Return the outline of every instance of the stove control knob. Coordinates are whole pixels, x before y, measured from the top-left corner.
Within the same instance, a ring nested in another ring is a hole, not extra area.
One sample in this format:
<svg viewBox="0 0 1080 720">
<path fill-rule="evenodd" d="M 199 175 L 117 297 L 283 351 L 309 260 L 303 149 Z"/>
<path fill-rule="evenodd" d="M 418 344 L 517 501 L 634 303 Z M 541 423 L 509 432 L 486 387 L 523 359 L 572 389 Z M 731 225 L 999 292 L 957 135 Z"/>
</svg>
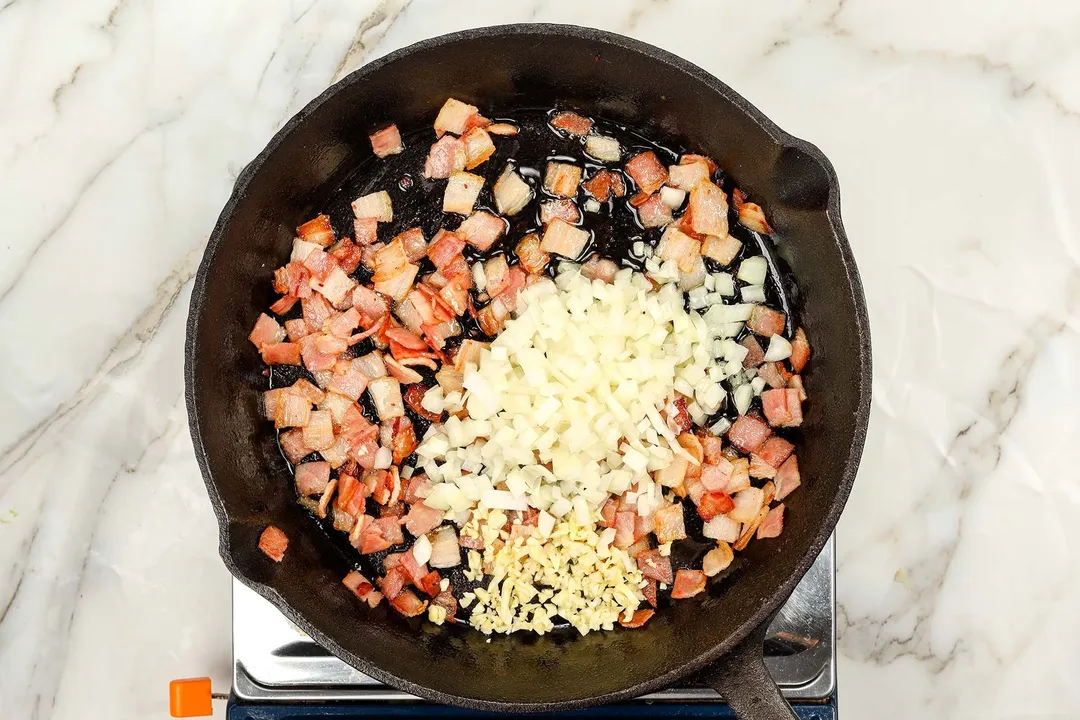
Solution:
<svg viewBox="0 0 1080 720">
<path fill-rule="evenodd" d="M 170 682 L 170 715 L 175 718 L 205 717 L 213 715 L 212 701 L 215 696 L 212 692 L 210 677 L 177 679 Z"/>
</svg>

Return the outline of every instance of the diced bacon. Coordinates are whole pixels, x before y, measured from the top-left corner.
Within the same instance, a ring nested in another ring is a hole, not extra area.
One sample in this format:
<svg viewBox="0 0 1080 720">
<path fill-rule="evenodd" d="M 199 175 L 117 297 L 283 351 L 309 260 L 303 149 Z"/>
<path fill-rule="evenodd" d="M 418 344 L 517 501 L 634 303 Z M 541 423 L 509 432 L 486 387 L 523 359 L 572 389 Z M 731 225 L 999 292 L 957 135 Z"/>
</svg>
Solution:
<svg viewBox="0 0 1080 720">
<path fill-rule="evenodd" d="M 638 628 L 643 626 L 655 613 L 653 609 L 640 609 L 635 611 L 629 621 L 620 618 L 619 623 L 623 628 Z"/>
<path fill-rule="evenodd" d="M 739 253 L 742 247 L 742 242 L 730 235 L 726 235 L 722 237 L 716 236 L 710 236 L 706 238 L 702 246 L 702 255 L 716 261 L 721 265 L 729 265 Z"/>
<path fill-rule="evenodd" d="M 312 289 L 323 295 L 334 307 L 348 306 L 349 302 L 348 298 L 356 284 L 336 262 L 324 279 L 320 280 L 314 276 L 310 282 Z"/>
<path fill-rule="evenodd" d="M 544 201 L 540 206 L 540 215 L 541 223 L 545 225 L 552 220 L 558 218 L 572 224 L 579 222 L 581 218 L 580 212 L 577 206 L 572 200 L 566 199 Z"/>
<path fill-rule="evenodd" d="M 652 515 L 645 517 L 635 514 L 634 535 L 634 542 L 639 542 L 655 530 L 655 521 Z"/>
<path fill-rule="evenodd" d="M 458 606 L 458 602 L 451 590 L 446 590 L 438 593 L 432 600 L 432 604 L 441 607 L 445 610 L 445 622 L 456 623 L 455 617 Z"/>
<path fill-rule="evenodd" d="M 701 439 L 704 452 L 704 462 L 716 464 L 722 456 L 723 446 L 721 438 L 710 434 L 705 434 Z"/>
<path fill-rule="evenodd" d="M 688 478 L 684 484 L 686 494 L 696 506 L 699 502 L 707 490 L 701 479 L 701 473 L 695 478 Z"/>
<path fill-rule="evenodd" d="M 720 491 L 710 491 L 703 495 L 698 506 L 698 514 L 706 521 L 710 521 L 714 516 L 725 514 L 729 512 L 734 508 L 734 504 L 731 498 L 727 493 Z"/>
<path fill-rule="evenodd" d="M 734 558 L 734 554 L 731 547 L 724 540 L 719 540 L 716 548 L 708 552 L 702 559 L 702 571 L 708 577 L 713 577 L 731 565 Z"/>
<path fill-rule="evenodd" d="M 374 282 L 374 289 L 379 292 L 397 301 L 403 300 L 409 293 L 419 269 L 417 265 L 409 263 L 400 271 L 396 274 Z"/>
<path fill-rule="evenodd" d="M 659 583 L 671 584 L 673 580 L 673 571 L 669 557 L 662 556 L 658 550 L 654 549 L 639 553 L 636 559 L 637 565 L 642 574 L 646 578 L 654 580 Z"/>
<path fill-rule="evenodd" d="M 369 328 L 382 319 L 388 316 L 390 309 L 390 303 L 388 299 L 364 285 L 358 285 L 354 290 L 352 296 L 353 307 L 357 309 L 361 316 L 361 323 L 363 327 Z"/>
<path fill-rule="evenodd" d="M 687 538 L 683 520 L 683 508 L 681 504 L 676 503 L 661 508 L 655 512 L 656 536 L 660 544 Z"/>
<path fill-rule="evenodd" d="M 333 376 L 327 384 L 328 390 L 339 394 L 354 402 L 358 400 L 368 386 L 369 378 L 353 363 L 347 363 L 340 371 L 336 368 Z"/>
<path fill-rule="evenodd" d="M 298 300 L 298 298 L 291 295 L 284 295 L 276 301 L 269 307 L 270 311 L 276 315 L 283 315 L 293 308 Z"/>
<path fill-rule="evenodd" d="M 354 227 L 355 243 L 360 246 L 367 246 L 377 242 L 377 234 L 378 220 L 375 218 L 354 218 Z"/>
<path fill-rule="evenodd" d="M 361 262 L 363 254 L 362 248 L 347 238 L 343 238 L 329 250 L 329 254 L 334 257 L 342 271 L 348 274 L 355 272 Z"/>
<path fill-rule="evenodd" d="M 391 446 L 394 464 L 399 465 L 412 454 L 418 445 L 414 425 L 408 417 L 403 416 L 396 418 L 393 422 L 393 437 Z"/>
<path fill-rule="evenodd" d="M 470 549 L 483 550 L 485 547 L 483 539 L 478 537 L 462 534 L 459 538 L 458 542 L 460 547 Z"/>
<path fill-rule="evenodd" d="M 261 350 L 262 361 L 268 365 L 301 365 L 301 347 L 298 343 L 284 342 L 268 345 L 264 345 Z"/>
<path fill-rule="evenodd" d="M 399 130 L 396 125 L 392 124 L 369 136 L 373 151 L 377 157 L 382 158 L 401 153 L 404 148 Z"/>
<path fill-rule="evenodd" d="M 305 223 L 297 228 L 297 235 L 304 241 L 316 244 L 322 247 L 328 247 L 334 243 L 335 239 L 335 235 L 328 215 L 323 214 Z"/>
<path fill-rule="evenodd" d="M 743 415 L 737 419 L 727 433 L 728 441 L 741 451 L 748 453 L 756 451 L 772 433 L 769 426 L 756 415 Z"/>
<path fill-rule="evenodd" d="M 629 510 L 617 512 L 615 516 L 614 526 L 616 530 L 616 536 L 613 542 L 614 546 L 624 549 L 630 547 L 635 541 L 635 524 L 636 512 Z"/>
<path fill-rule="evenodd" d="M 779 536 L 783 529 L 783 517 L 785 506 L 781 503 L 771 508 L 765 518 L 759 526 L 757 530 L 757 538 L 761 539 L 774 538 Z"/>
<path fill-rule="evenodd" d="M 277 405 L 280 398 L 284 393 L 290 392 L 289 388 L 274 388 L 263 393 L 262 405 L 265 419 L 272 421 L 275 418 Z"/>
<path fill-rule="evenodd" d="M 705 590 L 707 578 L 704 572 L 696 570 L 679 569 L 676 574 L 674 584 L 671 595 L 672 599 L 683 599 L 695 596 Z"/>
<path fill-rule="evenodd" d="M 461 139 L 447 134 L 432 144 L 425 162 L 424 176 L 431 179 L 448 179 L 453 172 L 466 169 L 467 160 L 465 144 Z"/>
<path fill-rule="evenodd" d="M 480 210 L 473 213 L 461 223 L 455 232 L 459 237 L 481 251 L 486 251 L 503 235 L 507 227 L 506 221 L 501 218 L 486 211 Z"/>
<path fill-rule="evenodd" d="M 764 360 L 764 351 L 757 339 L 752 335 L 747 335 L 739 342 L 743 347 L 747 348 L 747 354 L 743 360 L 743 368 L 755 368 L 761 365 Z"/>
<path fill-rule="evenodd" d="M 380 222 L 392 222 L 393 216 L 391 199 L 387 191 L 378 191 L 358 198 L 351 203 L 355 218 L 374 218 Z"/>
<path fill-rule="evenodd" d="M 409 479 L 406 484 L 403 498 L 406 503 L 413 505 L 422 502 L 423 498 L 427 496 L 433 486 L 426 474 L 420 473 Z"/>
<path fill-rule="evenodd" d="M 510 136 L 518 134 L 519 128 L 513 124 L 505 123 L 493 123 L 485 128 L 490 135 Z"/>
<path fill-rule="evenodd" d="M 510 284 L 510 269 L 506 261 L 506 256 L 498 255 L 488 259 L 484 263 L 484 273 L 486 280 L 486 290 L 491 297 L 498 296 Z"/>
<path fill-rule="evenodd" d="M 637 209 L 639 219 L 643 227 L 647 228 L 662 227 L 670 223 L 673 217 L 671 208 L 662 201 L 659 194 L 653 194 L 648 197 L 645 202 L 639 205 Z"/>
<path fill-rule="evenodd" d="M 470 118 L 478 113 L 478 108 L 453 98 L 448 98 L 440 110 L 434 123 L 434 127 L 437 137 L 441 137 L 448 132 L 459 136 L 465 131 Z"/>
<path fill-rule="evenodd" d="M 758 369 L 758 376 L 762 378 L 770 388 L 777 389 L 786 387 L 787 384 L 780 370 L 778 363 L 763 363 Z"/>
<path fill-rule="evenodd" d="M 424 237 L 423 230 L 419 227 L 413 227 L 395 236 L 394 241 L 400 240 L 405 256 L 409 262 L 417 262 L 426 256 L 427 250 L 427 243 Z"/>
<path fill-rule="evenodd" d="M 772 389 L 764 392 L 761 397 L 763 409 L 770 425 L 774 427 L 796 427 L 802 424 L 802 413 L 800 395 L 798 389 Z"/>
<path fill-rule="evenodd" d="M 793 444 L 783 438 L 776 436 L 772 436 L 757 450 L 757 454 L 766 462 L 774 468 L 778 468 L 782 466 L 794 450 Z"/>
<path fill-rule="evenodd" d="M 733 204 L 738 214 L 739 223 L 751 230 L 764 234 L 770 234 L 774 232 L 772 228 L 767 221 L 763 210 L 757 203 L 746 202 L 746 195 L 736 187 L 733 191 Z"/>
<path fill-rule="evenodd" d="M 362 516 L 365 505 L 366 489 L 353 475 L 341 472 L 338 479 L 339 483 L 337 496 L 334 502 L 335 507 L 354 517 Z"/>
<path fill-rule="evenodd" d="M 588 134 L 593 124 L 592 120 L 570 111 L 561 111 L 553 115 L 549 122 L 552 127 L 578 137 L 583 137 Z"/>
<path fill-rule="evenodd" d="M 417 537 L 426 534 L 440 525 L 445 515 L 444 511 L 431 508 L 422 502 L 416 502 L 412 506 L 406 518 L 405 526 L 409 533 Z"/>
<path fill-rule="evenodd" d="M 431 570 L 416 584 L 419 589 L 432 598 L 440 594 L 441 574 L 436 570 Z"/>
<path fill-rule="evenodd" d="M 752 478 L 763 479 L 770 479 L 774 477 L 777 470 L 767 463 L 757 454 L 752 454 L 749 459 L 749 473 Z"/>
<path fill-rule="evenodd" d="M 544 181 L 544 188 L 549 192 L 557 196 L 565 198 L 571 198 L 575 196 L 582 177 L 582 168 L 577 165 L 555 161 L 549 161 L 546 167 Z"/>
<path fill-rule="evenodd" d="M 436 234 L 427 250 L 428 257 L 437 268 L 441 269 L 445 267 L 453 260 L 461 254 L 466 244 L 464 240 L 454 233 L 440 229 Z"/>
<path fill-rule="evenodd" d="M 788 381 L 788 387 L 798 391 L 800 400 L 805 402 L 808 398 L 806 393 L 801 375 L 795 375 L 790 376 L 792 377 Z"/>
<path fill-rule="evenodd" d="M 560 255 L 569 259 L 575 259 L 581 254 L 590 238 L 590 233 L 559 219 L 553 219 L 546 227 L 541 244 L 541 249 L 546 252 Z"/>
<path fill-rule="evenodd" d="M 598 280 L 611 285 L 619 268 L 615 262 L 609 259 L 601 258 L 597 255 L 593 255 L 590 259 L 581 266 L 581 274 L 589 279 Z"/>
<path fill-rule="evenodd" d="M 301 496 L 321 495 L 329 482 L 331 468 L 329 463 L 320 461 L 303 463 L 296 466 L 294 479 L 297 489 Z"/>
<path fill-rule="evenodd" d="M 329 320 L 333 313 L 333 309 L 326 299 L 320 295 L 313 295 L 302 300 L 302 305 L 303 317 L 312 333 L 320 332 L 327 320 Z"/>
<path fill-rule="evenodd" d="M 805 331 L 801 328 L 798 328 L 791 342 L 792 346 L 792 352 L 789 361 L 794 372 L 799 373 L 803 370 L 809 359 L 810 353 L 810 348 Z"/>
<path fill-rule="evenodd" d="M 270 525 L 265 528 L 260 537 L 258 545 L 259 549 L 268 557 L 276 562 L 281 562 L 288 545 L 288 537 L 283 531 L 273 525 Z"/>
<path fill-rule="evenodd" d="M 656 580 L 650 578 L 642 589 L 642 593 L 645 599 L 653 608 L 657 608 L 657 595 L 658 589 Z M 641 554 L 637 556 L 640 558 Z"/>
<path fill-rule="evenodd" d="M 342 581 L 344 585 L 348 588 L 360 599 L 367 602 L 369 607 L 373 608 L 377 606 L 383 598 L 383 594 L 375 590 L 373 584 L 364 576 L 356 571 L 351 571 Z"/>
<path fill-rule="evenodd" d="M 727 202 L 725 194 L 721 189 L 711 182 L 704 180 L 698 182 L 690 191 L 688 211 L 692 218 L 691 224 L 694 231 L 700 234 L 710 236 L 724 236 L 728 234 L 727 210 Z"/>
<path fill-rule="evenodd" d="M 408 590 L 404 590 L 396 597 L 391 602 L 392 607 L 401 614 L 407 617 L 412 617 L 422 614 L 427 608 L 428 602 L 419 598 L 412 592 Z"/>
<path fill-rule="evenodd" d="M 391 377 L 404 384 L 410 384 L 422 381 L 423 377 L 417 372 L 407 367 L 392 357 L 388 356 L 384 358 L 384 362 Z"/>
<path fill-rule="evenodd" d="M 430 572 L 425 561 L 424 565 L 417 562 L 411 548 L 409 550 L 399 555 L 399 565 L 405 572 L 410 581 L 419 588 L 422 584 L 424 577 Z"/>
<path fill-rule="evenodd" d="M 310 272 L 301 262 L 291 262 L 277 269 L 274 276 L 274 288 L 278 293 L 300 297 L 307 297 L 310 293 L 309 283 L 311 276 Z"/>
<path fill-rule="evenodd" d="M 313 450 L 307 447 L 303 442 L 303 432 L 300 426 L 280 433 L 278 439 L 283 452 L 290 463 L 295 465 L 303 458 L 311 454 Z"/>
<path fill-rule="evenodd" d="M 337 359 L 335 355 L 323 352 L 318 349 L 319 342 L 325 343 L 325 336 L 318 334 L 309 334 L 298 341 L 304 366 L 310 371 L 314 373 L 331 370 L 334 368 Z"/>
<path fill-rule="evenodd" d="M 697 154 L 685 154 L 680 157 L 679 164 L 691 164 L 697 162 L 704 162 L 708 166 L 710 174 L 715 173 L 718 169 L 718 164 L 710 157 Z"/>
<path fill-rule="evenodd" d="M 471 170 L 486 161 L 495 151 L 495 147 L 488 132 L 483 127 L 472 127 L 462 137 L 466 159 L 465 169 Z"/>
<path fill-rule="evenodd" d="M 328 411 L 319 410 L 310 413 L 309 422 L 304 426 L 303 433 L 304 443 L 314 450 L 321 451 L 333 447 L 335 440 L 333 429 L 332 415 Z"/>
<path fill-rule="evenodd" d="M 413 350 L 426 351 L 428 347 L 421 337 L 403 328 L 387 328 L 385 335 L 389 341 L 405 348 Z"/>
<path fill-rule="evenodd" d="M 736 457 L 731 460 L 732 470 L 727 486 L 724 491 L 728 493 L 729 495 L 750 487 L 749 466 L 749 462 L 747 458 L 743 457 Z"/>
<path fill-rule="evenodd" d="M 301 317 L 285 321 L 285 327 L 289 341 L 296 342 L 302 338 L 310 334 L 311 332 L 306 322 Z"/>
<path fill-rule="evenodd" d="M 632 207 L 636 208 L 644 204 L 649 199 L 650 195 L 644 192 L 638 192 L 630 198 L 629 203 Z"/>
<path fill-rule="evenodd" d="M 775 486 L 775 500 L 783 500 L 801 485 L 801 478 L 798 466 L 797 456 L 792 453 L 787 459 L 778 469 L 774 480 Z"/>
<path fill-rule="evenodd" d="M 256 323 L 248 338 L 260 351 L 264 346 L 277 344 L 286 340 L 287 335 L 285 330 L 275 319 L 264 313 L 260 313 Z"/>
<path fill-rule="evenodd" d="M 696 269 L 700 260 L 700 244 L 691 237 L 674 226 L 670 226 L 665 231 L 656 249 L 656 254 L 664 261 L 673 260 L 681 272 L 690 273 Z"/>
<path fill-rule="evenodd" d="M 626 163 L 625 170 L 633 179 L 641 192 L 652 194 L 662 186 L 668 179 L 668 173 L 653 151 L 646 151 L 637 155 Z"/>
<path fill-rule="evenodd" d="M 383 593 L 391 602 L 403 592 L 408 579 L 406 573 L 397 567 L 394 567 L 389 569 L 385 575 L 377 581 Z"/>
<path fill-rule="evenodd" d="M 782 313 L 762 305 L 755 305 L 748 320 L 747 325 L 754 333 L 766 338 L 770 338 L 774 335 L 783 333 L 786 322 L 786 316 Z"/>
<path fill-rule="evenodd" d="M 494 185 L 493 193 L 498 211 L 503 215 L 512 216 L 518 213 L 529 203 L 533 196 L 532 188 L 516 171 L 512 164 L 507 164 Z"/>
<path fill-rule="evenodd" d="M 442 209 L 444 213 L 455 213 L 467 216 L 472 213 L 476 201 L 485 181 L 483 177 L 471 173 L 460 171 L 455 171 L 450 175 L 448 184 L 444 193 Z"/>
<path fill-rule="evenodd" d="M 351 307 L 343 313 L 338 313 L 331 317 L 326 326 L 327 331 L 333 335 L 340 338 L 348 338 L 360 324 L 361 320 L 360 312 L 355 307 Z"/>
<path fill-rule="evenodd" d="M 530 233 L 523 238 L 514 249 L 519 261 L 519 265 L 531 274 L 540 274 L 545 270 L 550 259 L 549 255 L 541 249 L 539 237 L 534 233 Z"/>
<path fill-rule="evenodd" d="M 509 315 L 509 309 L 499 298 L 495 298 L 492 302 L 480 309 L 477 313 L 477 320 L 481 329 L 486 335 L 493 336 L 498 334 L 502 329 L 504 323 Z"/>
<path fill-rule="evenodd" d="M 477 112 L 468 117 L 465 123 L 465 131 L 471 130 L 473 128 L 487 128 L 491 126 L 492 121 Z"/>
<path fill-rule="evenodd" d="M 469 276 L 458 275 L 440 290 L 438 297 L 449 309 L 452 316 L 439 325 L 457 325 L 453 321 L 454 317 L 462 315 L 467 312 L 470 300 L 468 290 L 471 285 Z M 456 331 L 448 333 L 446 338 L 460 333 L 460 328 Z"/>
<path fill-rule="evenodd" d="M 678 189 L 689 191 L 701 181 L 708 181 L 712 174 L 704 161 L 695 161 L 690 163 L 668 166 L 669 178 L 666 184 Z"/>
<path fill-rule="evenodd" d="M 734 468 L 733 464 L 726 458 L 722 456 L 717 457 L 715 463 L 707 463 L 702 466 L 701 473 L 701 481 L 705 489 L 710 492 L 717 491 L 725 491 L 729 484 Z"/>
<path fill-rule="evenodd" d="M 608 498 L 601 507 L 601 512 L 602 518 L 598 523 L 602 528 L 615 527 L 616 514 L 618 509 L 619 501 L 614 498 Z"/>
<path fill-rule="evenodd" d="M 393 378 L 379 378 L 370 382 L 368 389 L 380 418 L 384 422 L 403 415 L 404 408 L 400 392 L 400 382 Z"/>
</svg>

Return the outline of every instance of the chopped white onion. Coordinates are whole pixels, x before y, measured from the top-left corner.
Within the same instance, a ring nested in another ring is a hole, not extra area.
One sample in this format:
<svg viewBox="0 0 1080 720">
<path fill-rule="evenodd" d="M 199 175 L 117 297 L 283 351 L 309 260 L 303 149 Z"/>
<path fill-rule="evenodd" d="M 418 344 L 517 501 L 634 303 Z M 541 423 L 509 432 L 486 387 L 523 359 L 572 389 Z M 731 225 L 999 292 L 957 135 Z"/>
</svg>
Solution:
<svg viewBox="0 0 1080 720">
<path fill-rule="evenodd" d="M 413 556 L 417 564 L 422 565 L 426 564 L 431 559 L 432 551 L 432 544 L 424 534 L 417 538 L 412 547 Z"/>
<path fill-rule="evenodd" d="M 775 362 L 790 358 L 792 351 L 792 345 L 787 339 L 778 334 L 774 334 L 771 338 L 764 357 L 765 362 Z"/>
<path fill-rule="evenodd" d="M 751 285 L 763 285 L 767 275 L 768 268 L 766 259 L 762 256 L 754 256 L 749 258 L 744 259 L 740 264 L 737 276 L 738 279 Z"/>
<path fill-rule="evenodd" d="M 591 134 L 586 137 L 585 148 L 586 153 L 599 160 L 606 162 L 618 162 L 621 158 L 621 148 L 619 143 L 615 138 L 596 134 Z"/>
<path fill-rule="evenodd" d="M 741 298 L 744 303 L 764 303 L 766 299 L 763 285 L 748 285 L 741 288 L 740 294 Z"/>
<path fill-rule="evenodd" d="M 393 461 L 393 455 L 391 450 L 384 446 L 376 450 L 374 461 L 374 469 L 388 469 L 391 465 Z"/>
<path fill-rule="evenodd" d="M 687 194 L 685 190 L 665 186 L 660 189 L 660 198 L 662 203 L 673 210 L 678 210 L 682 205 L 685 200 Z"/>
<path fill-rule="evenodd" d="M 744 415 L 748 410 L 754 395 L 752 387 L 745 383 L 735 388 L 733 393 L 733 397 L 737 411 L 740 415 Z"/>
</svg>

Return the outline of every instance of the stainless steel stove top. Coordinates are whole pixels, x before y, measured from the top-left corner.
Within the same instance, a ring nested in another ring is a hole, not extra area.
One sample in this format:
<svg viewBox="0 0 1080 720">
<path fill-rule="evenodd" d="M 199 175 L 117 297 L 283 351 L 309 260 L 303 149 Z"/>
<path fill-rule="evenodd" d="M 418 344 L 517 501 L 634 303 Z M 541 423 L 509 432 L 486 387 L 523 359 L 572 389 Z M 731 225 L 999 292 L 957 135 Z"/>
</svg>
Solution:
<svg viewBox="0 0 1080 720">
<path fill-rule="evenodd" d="M 233 580 L 233 692 L 239 699 L 256 702 L 396 701 L 420 703 L 419 699 L 369 678 L 321 648 L 259 595 Z M 836 688 L 834 542 L 831 538 L 825 549 L 771 625 L 765 649 L 767 666 L 788 700 L 825 700 L 833 696 Z M 716 702 L 720 698 L 713 690 L 690 678 L 679 685 L 638 699 L 643 701 Z"/>
</svg>

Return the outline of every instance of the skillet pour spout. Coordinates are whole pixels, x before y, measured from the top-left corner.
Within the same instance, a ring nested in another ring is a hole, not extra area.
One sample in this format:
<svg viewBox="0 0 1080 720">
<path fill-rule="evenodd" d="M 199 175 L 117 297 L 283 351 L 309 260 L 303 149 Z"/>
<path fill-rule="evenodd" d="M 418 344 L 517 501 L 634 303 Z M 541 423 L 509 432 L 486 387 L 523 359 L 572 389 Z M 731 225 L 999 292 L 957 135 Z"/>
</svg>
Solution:
<svg viewBox="0 0 1080 720">
<path fill-rule="evenodd" d="M 373 61 L 329 88 L 288 122 L 241 175 L 211 237 L 192 292 L 186 347 L 186 398 L 194 447 L 220 527 L 220 553 L 229 570 L 335 655 L 367 675 L 428 700 L 479 710 L 519 713 L 565 710 L 624 700 L 659 689 L 708 666 L 709 677 L 742 718 L 794 718 L 761 663 L 761 642 L 767 622 L 786 600 L 831 535 L 854 481 L 867 429 L 871 389 L 870 329 L 861 284 L 840 218 L 839 186 L 832 166 L 817 148 L 780 130 L 747 101 L 707 72 L 668 52 L 625 37 L 586 28 L 558 25 L 511 25 L 472 30 L 426 40 Z M 373 610 L 360 607 L 341 581 L 352 562 L 297 503 L 288 468 L 260 409 L 261 361 L 246 337 L 261 309 L 270 304 L 271 273 L 288 255 L 296 225 L 326 207 L 337 188 L 373 158 L 367 134 L 393 120 L 407 133 L 429 125 L 448 95 L 499 112 L 560 105 L 677 141 L 712 157 L 770 214 L 777 253 L 799 281 L 793 313 L 812 339 L 815 354 L 806 377 L 807 400 L 799 457 L 804 485 L 789 499 L 784 533 L 773 541 L 750 544 L 739 569 L 705 594 L 662 610 L 642 629 L 576 634 L 484 636 L 463 626 L 434 626 L 398 615 L 383 605 Z M 270 563 L 257 548 L 260 533 L 270 523 L 284 530 L 291 540 L 283 562 Z"/>
</svg>

